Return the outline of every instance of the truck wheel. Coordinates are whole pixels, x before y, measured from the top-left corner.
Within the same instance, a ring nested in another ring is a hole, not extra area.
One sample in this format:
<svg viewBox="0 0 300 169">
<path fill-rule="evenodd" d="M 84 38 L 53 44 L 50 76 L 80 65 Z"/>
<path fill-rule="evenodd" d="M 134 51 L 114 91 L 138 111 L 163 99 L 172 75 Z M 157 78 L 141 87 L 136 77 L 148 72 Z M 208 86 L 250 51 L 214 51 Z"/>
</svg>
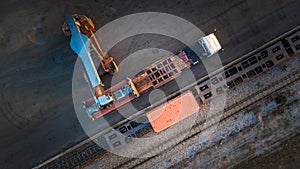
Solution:
<svg viewBox="0 0 300 169">
<path fill-rule="evenodd" d="M 112 107 L 112 104 L 107 104 L 106 107 L 108 108 Z"/>
</svg>

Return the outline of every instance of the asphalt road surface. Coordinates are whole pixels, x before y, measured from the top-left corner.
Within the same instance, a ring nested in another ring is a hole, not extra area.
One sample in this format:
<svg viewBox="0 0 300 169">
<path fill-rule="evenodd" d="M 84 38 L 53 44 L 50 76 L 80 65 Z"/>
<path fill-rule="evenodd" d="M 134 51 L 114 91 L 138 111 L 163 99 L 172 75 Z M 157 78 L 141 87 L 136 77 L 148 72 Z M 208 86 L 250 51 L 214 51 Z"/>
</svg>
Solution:
<svg viewBox="0 0 300 169">
<path fill-rule="evenodd" d="M 65 15 L 75 13 L 89 15 L 98 29 L 113 20 L 126 15 L 141 12 L 161 12 L 176 15 L 189 21 L 198 27 L 206 34 L 217 28 L 217 34 L 225 50 L 220 55 L 222 62 L 226 64 L 281 34 L 293 28 L 300 23 L 300 2 L 296 0 L 268 0 L 264 1 L 254 0 L 193 0 L 143 1 L 134 0 L 128 1 L 102 1 L 98 0 L 78 1 L 43 1 L 33 0 L 28 2 L 14 0 L 1 2 L 0 47 L 0 139 L 0 168 L 29 168 L 40 162 L 45 160 L 66 148 L 87 137 L 76 117 L 72 100 L 72 75 L 76 57 L 69 47 L 69 39 L 62 34 L 61 27 Z M 128 38 L 114 47 L 110 52 L 116 59 L 119 64 L 124 58 L 138 50 L 154 47 L 176 52 L 184 45 L 173 39 L 150 34 Z M 202 64 L 192 68 L 196 78 L 207 74 Z M 112 124 L 119 121 L 122 117 L 113 113 L 106 117 Z M 147 105 L 148 95 L 145 95 L 135 101 L 137 105 Z M 171 85 L 160 88 L 167 94 L 176 89 L 176 85 Z"/>
</svg>

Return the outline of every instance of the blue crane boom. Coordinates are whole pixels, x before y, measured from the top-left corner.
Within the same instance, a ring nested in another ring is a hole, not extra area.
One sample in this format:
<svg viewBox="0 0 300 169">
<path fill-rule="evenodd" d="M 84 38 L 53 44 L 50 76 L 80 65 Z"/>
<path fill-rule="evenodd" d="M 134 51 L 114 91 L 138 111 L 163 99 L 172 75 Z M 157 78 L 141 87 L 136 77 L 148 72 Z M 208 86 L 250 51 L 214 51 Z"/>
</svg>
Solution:
<svg viewBox="0 0 300 169">
<path fill-rule="evenodd" d="M 72 15 L 66 15 L 66 18 L 67 24 L 72 35 L 70 45 L 72 49 L 81 59 L 86 73 L 88 78 L 88 80 L 95 93 L 93 93 L 95 101 L 98 105 L 99 106 L 104 106 L 108 104 L 113 101 L 112 97 L 108 95 L 106 95 L 103 86 L 102 81 L 101 81 L 96 68 L 92 59 L 90 51 L 90 44 L 89 40 L 87 36 L 81 33 Z"/>
<path fill-rule="evenodd" d="M 66 18 L 67 23 L 72 34 L 70 45 L 73 50 L 81 59 L 88 77 L 93 88 L 101 84 L 102 83 L 98 74 L 95 66 L 89 51 L 90 49 L 90 44 L 88 39 L 86 35 L 82 34 L 76 25 L 74 18 L 73 19 L 72 15 L 67 15 Z"/>
</svg>

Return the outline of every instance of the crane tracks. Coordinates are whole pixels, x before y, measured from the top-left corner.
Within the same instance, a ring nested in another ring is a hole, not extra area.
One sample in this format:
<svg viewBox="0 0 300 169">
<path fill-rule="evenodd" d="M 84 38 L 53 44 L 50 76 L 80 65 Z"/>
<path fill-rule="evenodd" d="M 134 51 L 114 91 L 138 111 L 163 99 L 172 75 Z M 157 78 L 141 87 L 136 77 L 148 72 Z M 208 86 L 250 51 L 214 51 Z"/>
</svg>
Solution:
<svg viewBox="0 0 300 169">
<path fill-rule="evenodd" d="M 8 123 L 15 127 L 17 129 L 21 129 L 25 126 L 28 125 L 29 121 L 30 120 L 28 120 L 17 113 L 15 111 L 10 102 L 9 100 L 8 102 L 6 91 L 9 84 L 2 84 L 3 87 L 0 90 L 0 104 L 1 102 L 0 109 L 0 114 L 6 119 Z"/>
</svg>

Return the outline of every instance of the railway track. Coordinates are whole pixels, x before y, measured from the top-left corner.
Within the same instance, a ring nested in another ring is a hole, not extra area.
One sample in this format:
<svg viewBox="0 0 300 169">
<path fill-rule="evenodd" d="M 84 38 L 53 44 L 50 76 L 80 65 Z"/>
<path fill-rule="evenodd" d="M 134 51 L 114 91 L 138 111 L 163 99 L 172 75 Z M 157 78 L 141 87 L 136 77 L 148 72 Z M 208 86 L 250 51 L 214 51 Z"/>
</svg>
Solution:
<svg viewBox="0 0 300 169">
<path fill-rule="evenodd" d="M 225 120 L 230 117 L 236 114 L 242 110 L 255 103 L 289 85 L 296 82 L 300 80 L 300 72 L 295 72 L 283 78 L 274 82 L 270 85 L 245 98 L 226 108 L 221 118 L 221 121 Z M 90 142 L 74 151 L 74 153 L 71 153 L 66 156 L 62 157 L 43 167 L 44 168 L 52 169 L 57 168 L 63 168 L 67 169 L 69 168 L 73 168 L 82 164 L 100 154 L 106 151 L 95 143 Z M 188 131 L 183 131 L 180 135 L 186 132 L 190 132 L 189 133 L 186 138 L 177 144 L 174 143 L 175 138 L 170 138 L 162 143 L 167 147 L 171 147 L 155 156 L 149 158 L 137 159 L 132 159 L 123 163 L 115 168 L 133 168 L 138 167 L 146 163 L 155 158 L 159 158 L 164 152 L 169 150 L 172 148 L 171 145 L 179 146 L 181 144 L 186 144 L 191 138 L 196 137 L 200 133 L 218 123 L 219 121 L 214 120 L 215 116 L 205 120 L 207 121 L 216 121 L 203 129 L 203 124 L 206 121 L 201 121 L 194 125 L 192 129 Z M 151 150 L 153 153 L 160 151 L 158 147 L 157 149 L 148 150 L 148 154 Z"/>
<path fill-rule="evenodd" d="M 298 82 L 299 82 L 300 76 L 300 72 L 294 72 L 294 73 L 287 76 L 281 79 L 276 81 L 270 85 L 264 88 L 253 94 L 248 96 L 240 101 L 229 107 L 225 109 L 224 113 L 221 119 L 221 121 L 223 121 L 227 119 L 240 112 L 244 109 L 268 96 L 293 83 Z M 191 139 L 195 137 L 200 133 L 208 129 L 214 125 L 216 125 L 219 121 L 215 122 L 203 129 L 203 125 L 204 121 L 201 121 L 201 122 L 195 125 L 194 125 L 192 129 L 188 131 L 184 131 L 178 134 L 178 135 L 183 134 L 187 132 L 189 132 L 189 133 L 185 139 L 178 143 L 179 144 L 174 145 L 174 141 L 176 137 L 170 138 L 164 142 L 162 146 L 165 147 L 170 147 L 165 150 L 157 155 L 149 158 L 137 159 L 132 159 L 123 163 L 115 168 L 136 168 L 148 162 L 153 159 L 157 158 L 159 159 L 164 153 L 165 152 L 175 147 L 176 146 L 184 145 L 188 145 L 189 144 L 187 142 Z M 152 149 L 147 152 L 148 154 L 151 150 L 154 153 L 160 151 L 158 146 L 158 148 L 156 149 Z M 206 119 L 209 121 L 214 121 L 213 117 L 210 119 Z"/>
<path fill-rule="evenodd" d="M 61 158 L 59 158 L 52 162 L 42 167 L 42 168 L 51 169 L 61 168 L 66 169 L 74 168 L 79 165 L 84 163 L 90 159 L 91 159 L 97 155 L 101 154 L 101 153 L 105 152 L 105 150 L 96 144 L 94 143 L 89 145 L 88 145 L 84 148 L 80 148 L 72 153 L 69 154 Z"/>
<path fill-rule="evenodd" d="M 100 154 L 106 151 L 94 142 L 100 143 L 99 142 L 103 145 L 108 146 L 104 138 L 100 135 L 90 140 L 86 140 L 83 144 L 81 144 L 75 148 L 70 148 L 73 150 L 68 150 L 67 152 L 57 156 L 33 168 L 48 168 L 46 169 L 63 168 L 67 169 L 69 168 L 73 168 L 82 164 Z M 221 120 L 225 120 L 230 117 L 242 110 L 277 91 L 283 88 L 288 85 L 293 83 L 299 80 L 300 73 L 297 71 L 273 83 L 267 87 L 254 93 L 255 94 L 250 95 L 228 107 L 226 107 L 222 115 Z M 206 122 L 202 120 L 196 122 L 192 129 L 188 131 L 189 133 L 186 138 L 177 144 L 173 142 L 174 138 L 170 138 L 163 143 L 168 147 L 164 152 L 172 147 L 167 145 L 175 145 L 183 144 L 191 138 L 195 137 L 202 131 L 216 124 L 220 120 L 216 120 L 220 114 L 216 114 L 215 116 L 209 117 L 206 121 L 211 121 L 210 125 L 203 129 L 203 123 Z M 152 159 L 157 158 L 163 154 L 163 151 L 157 155 L 149 158 L 137 159 L 132 159 L 122 163 L 115 168 L 129 168 L 138 167 L 146 163 Z M 280 37 L 273 40 L 275 41 L 267 43 L 271 45 L 288 36 L 285 34 Z M 152 149 L 147 152 L 151 151 L 155 153 L 155 151 L 160 151 L 156 149 Z M 299 27 L 298 27 L 292 31 L 298 31 Z"/>
</svg>

